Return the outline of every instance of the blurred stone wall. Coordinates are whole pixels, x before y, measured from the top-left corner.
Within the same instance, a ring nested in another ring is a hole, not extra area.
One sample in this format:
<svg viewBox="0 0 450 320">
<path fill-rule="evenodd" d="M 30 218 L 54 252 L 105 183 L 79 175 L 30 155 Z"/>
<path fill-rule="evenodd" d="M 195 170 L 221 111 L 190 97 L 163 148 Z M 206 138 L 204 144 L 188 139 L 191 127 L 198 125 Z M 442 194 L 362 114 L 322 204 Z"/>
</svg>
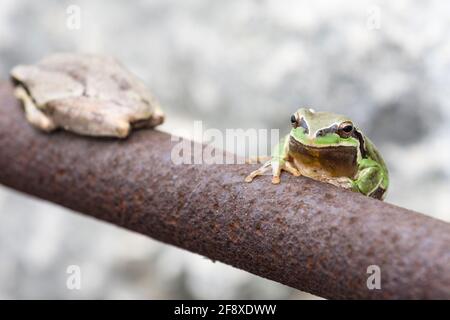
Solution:
<svg viewBox="0 0 450 320">
<path fill-rule="evenodd" d="M 306 105 L 349 115 L 362 127 L 377 145 L 388 163 L 392 181 L 387 201 L 449 221 L 450 193 L 450 145 L 448 141 L 450 120 L 449 92 L 450 68 L 450 1 L 311 1 L 239 0 L 218 1 L 196 0 L 112 1 L 49 1 L 3 0 L 0 5 L 0 72 L 5 80 L 14 64 L 34 62 L 49 53 L 57 51 L 77 51 L 112 54 L 146 82 L 164 106 L 168 116 L 163 130 L 174 133 L 191 128 L 194 120 L 203 120 L 205 128 L 279 128 L 284 133 L 289 131 L 289 116 L 297 107 Z M 0 187 L 0 298 L 310 298 L 306 294 L 192 254 L 68 211 Z M 82 272 L 82 290 L 67 290 L 67 265 L 80 265 Z M 81 10 L 80 29 L 71 29 L 67 22 L 72 4 Z"/>
</svg>

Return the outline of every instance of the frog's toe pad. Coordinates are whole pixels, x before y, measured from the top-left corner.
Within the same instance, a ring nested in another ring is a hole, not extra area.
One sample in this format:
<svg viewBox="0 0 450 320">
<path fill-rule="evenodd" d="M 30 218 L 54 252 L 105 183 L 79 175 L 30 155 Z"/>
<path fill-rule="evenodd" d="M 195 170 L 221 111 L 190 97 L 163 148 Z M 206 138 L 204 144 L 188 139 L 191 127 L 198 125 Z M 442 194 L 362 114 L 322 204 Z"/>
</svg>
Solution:
<svg viewBox="0 0 450 320">
<path fill-rule="evenodd" d="M 252 182 L 253 181 L 253 177 L 250 175 L 246 177 L 245 177 L 244 181 L 248 183 Z"/>
<path fill-rule="evenodd" d="M 272 184 L 279 184 L 280 182 L 280 177 L 278 176 L 273 176 L 272 179 Z"/>
<path fill-rule="evenodd" d="M 299 177 L 297 176 L 301 176 L 301 174 L 298 170 L 294 172 L 291 172 L 294 176 Z"/>
</svg>

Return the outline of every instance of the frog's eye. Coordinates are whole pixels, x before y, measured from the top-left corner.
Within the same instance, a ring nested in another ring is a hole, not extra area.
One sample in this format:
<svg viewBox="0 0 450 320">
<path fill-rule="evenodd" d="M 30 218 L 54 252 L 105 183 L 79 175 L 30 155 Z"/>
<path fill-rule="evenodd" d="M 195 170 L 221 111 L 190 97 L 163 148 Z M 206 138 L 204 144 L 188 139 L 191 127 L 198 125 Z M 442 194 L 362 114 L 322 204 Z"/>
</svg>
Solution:
<svg viewBox="0 0 450 320">
<path fill-rule="evenodd" d="M 296 128 L 298 124 L 297 122 L 297 118 L 295 114 L 293 114 L 290 119 L 291 123 L 294 128 Z"/>
<path fill-rule="evenodd" d="M 353 126 L 351 125 L 347 125 L 341 129 L 346 133 L 351 133 L 353 130 Z"/>
<path fill-rule="evenodd" d="M 350 122 L 346 121 L 348 122 L 344 122 L 339 125 L 338 133 L 340 136 L 345 138 L 351 136 L 353 132 L 354 128 L 354 125 Z"/>
</svg>

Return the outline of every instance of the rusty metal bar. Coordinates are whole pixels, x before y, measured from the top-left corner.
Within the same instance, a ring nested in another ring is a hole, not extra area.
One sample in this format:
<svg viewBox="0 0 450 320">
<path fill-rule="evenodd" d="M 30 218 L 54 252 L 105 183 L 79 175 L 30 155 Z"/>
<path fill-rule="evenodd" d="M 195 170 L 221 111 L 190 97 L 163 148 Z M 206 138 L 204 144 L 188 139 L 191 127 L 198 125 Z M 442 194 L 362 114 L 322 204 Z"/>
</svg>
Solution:
<svg viewBox="0 0 450 320">
<path fill-rule="evenodd" d="M 171 162 L 170 154 L 173 143 L 167 134 L 152 130 L 138 131 L 125 141 L 87 138 L 61 132 L 48 135 L 36 131 L 28 125 L 8 83 L 1 83 L 0 91 L 0 183 L 18 190 L 149 236 L 153 238 L 197 253 L 287 285 L 327 298 L 450 298 L 450 224 L 401 208 L 308 179 L 283 176 L 283 183 L 275 187 L 266 176 L 250 184 L 243 183 L 244 176 L 254 167 L 249 165 L 176 165 Z M 381 290 L 369 290 L 366 286 L 368 265 L 378 265 L 381 269 Z"/>
</svg>

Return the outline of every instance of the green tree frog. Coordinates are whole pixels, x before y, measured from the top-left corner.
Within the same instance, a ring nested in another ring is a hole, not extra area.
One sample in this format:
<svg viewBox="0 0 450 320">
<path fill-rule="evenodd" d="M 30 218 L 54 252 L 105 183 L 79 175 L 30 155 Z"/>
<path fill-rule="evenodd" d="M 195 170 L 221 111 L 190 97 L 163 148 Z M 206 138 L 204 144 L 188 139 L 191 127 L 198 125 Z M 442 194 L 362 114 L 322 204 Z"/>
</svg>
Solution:
<svg viewBox="0 0 450 320">
<path fill-rule="evenodd" d="M 388 171 L 385 162 L 374 145 L 348 117 L 328 112 L 319 112 L 306 108 L 301 108 L 290 117 L 292 128 L 289 134 L 282 139 L 272 152 L 271 159 L 260 168 L 252 172 L 245 178 L 245 182 L 250 182 L 257 176 L 262 175 L 272 168 L 272 183 L 276 184 L 280 183 L 280 175 L 282 170 L 290 173 L 295 176 L 303 175 L 319 181 L 325 182 L 361 193 L 368 196 L 379 199 L 384 199 L 389 183 Z"/>
</svg>

